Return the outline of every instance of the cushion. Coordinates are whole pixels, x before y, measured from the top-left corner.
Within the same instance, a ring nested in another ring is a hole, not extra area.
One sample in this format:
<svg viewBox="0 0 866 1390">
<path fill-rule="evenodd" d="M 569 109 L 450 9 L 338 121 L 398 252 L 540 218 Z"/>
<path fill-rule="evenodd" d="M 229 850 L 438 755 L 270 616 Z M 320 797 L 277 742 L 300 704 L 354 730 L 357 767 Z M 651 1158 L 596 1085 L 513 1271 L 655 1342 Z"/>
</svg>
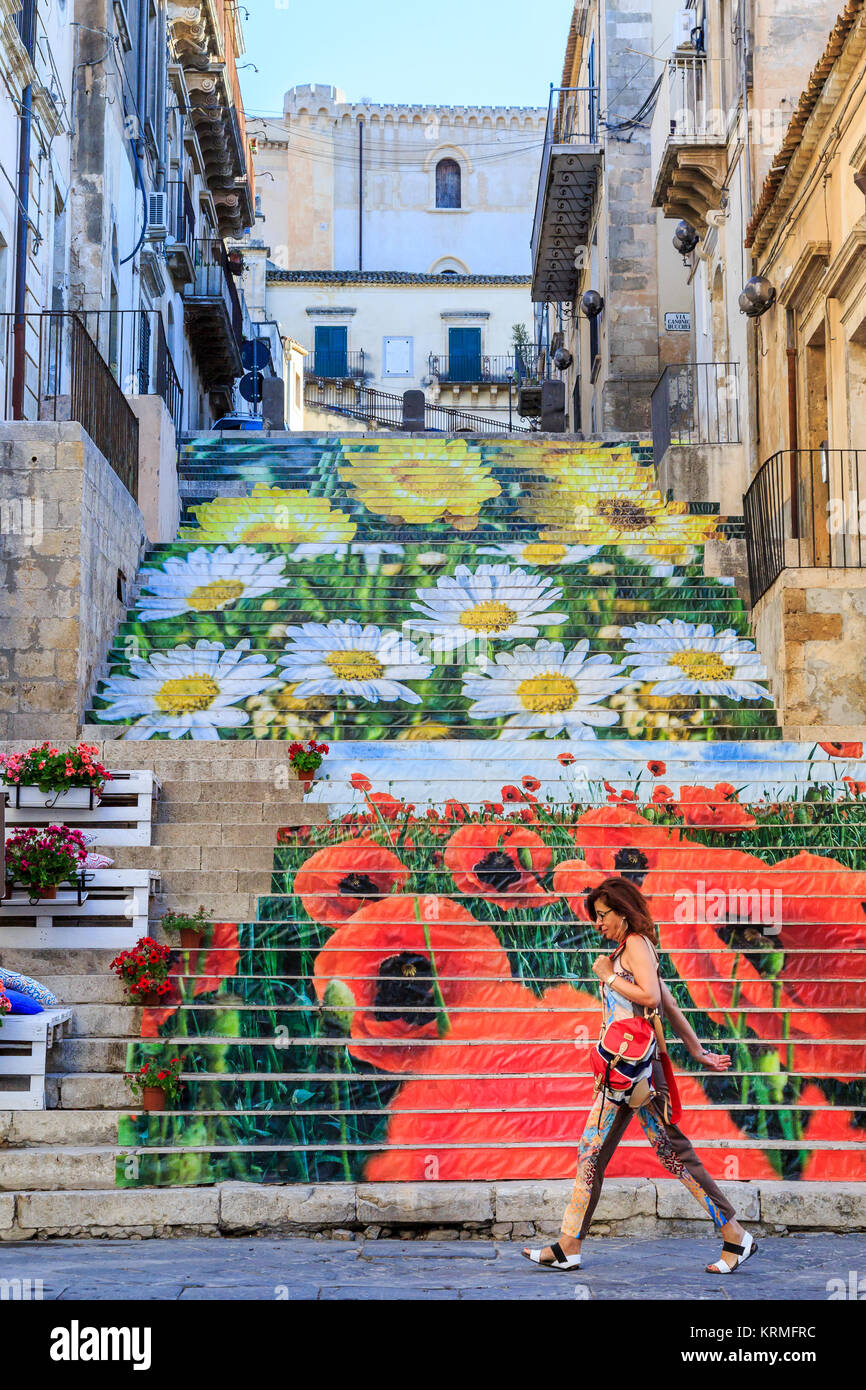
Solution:
<svg viewBox="0 0 866 1390">
<path fill-rule="evenodd" d="M 11 1006 L 10 1013 L 14 1015 L 24 1015 L 37 1014 L 44 1011 L 43 1006 L 30 996 L 11 989 L 6 989 L 5 993 Z"/>
<path fill-rule="evenodd" d="M 59 1000 L 46 986 L 31 978 L 0 966 L 0 987 L 13 990 L 34 1000 L 45 1008 L 55 1007 L 59 1004 Z"/>
<path fill-rule="evenodd" d="M 114 863 L 113 859 L 105 855 L 89 851 L 84 862 L 84 867 L 88 869 L 97 869 L 111 867 Z"/>
</svg>

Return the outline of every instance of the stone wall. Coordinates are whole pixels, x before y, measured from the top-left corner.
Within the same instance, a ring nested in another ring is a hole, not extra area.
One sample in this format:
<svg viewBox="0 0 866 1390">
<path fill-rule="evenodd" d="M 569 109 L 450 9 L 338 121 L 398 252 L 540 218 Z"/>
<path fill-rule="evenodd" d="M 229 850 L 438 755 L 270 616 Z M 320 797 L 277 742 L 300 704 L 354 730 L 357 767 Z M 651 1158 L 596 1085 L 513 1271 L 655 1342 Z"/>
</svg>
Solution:
<svg viewBox="0 0 866 1390">
<path fill-rule="evenodd" d="M 100 452 L 77 423 L 0 423 L 0 512 L 0 738 L 76 738 L 94 674 L 125 611 L 126 587 L 135 577 L 146 540 L 142 513 Z"/>
<path fill-rule="evenodd" d="M 863 653 L 866 648 L 866 570 L 851 568 L 791 568 L 784 571 L 752 611 L 755 637 L 771 677 L 774 696 L 785 738 L 842 741 L 862 741 L 866 723 L 866 676 L 863 665 Z"/>
<path fill-rule="evenodd" d="M 180 518 L 180 504 L 177 465 L 177 439 L 173 422 L 161 395 L 128 395 L 127 400 L 139 423 L 139 482 L 138 495 L 148 538 L 153 542 L 168 542 L 176 539 Z"/>
</svg>

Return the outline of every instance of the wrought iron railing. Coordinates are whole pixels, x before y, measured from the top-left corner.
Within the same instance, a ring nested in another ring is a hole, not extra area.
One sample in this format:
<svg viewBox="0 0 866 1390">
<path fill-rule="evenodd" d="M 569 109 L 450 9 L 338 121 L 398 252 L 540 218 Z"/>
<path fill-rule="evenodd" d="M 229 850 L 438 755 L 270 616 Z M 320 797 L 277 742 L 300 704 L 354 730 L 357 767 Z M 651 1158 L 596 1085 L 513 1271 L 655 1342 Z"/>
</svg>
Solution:
<svg viewBox="0 0 866 1390">
<path fill-rule="evenodd" d="M 342 388 L 332 383 L 308 381 L 305 387 L 305 401 L 307 405 L 316 406 L 350 417 L 399 428 L 403 426 L 403 396 L 382 392 L 372 388 L 349 386 Z M 488 433 L 531 432 L 524 427 L 509 424 L 507 420 L 498 420 L 428 403 L 425 407 L 425 430 L 450 433 Z"/>
<path fill-rule="evenodd" d="M 731 444 L 740 443 L 739 364 L 710 362 L 672 365 L 665 368 L 652 393 L 651 408 L 653 444 L 656 461 L 660 461 L 669 446 Z"/>
<path fill-rule="evenodd" d="M 4 385 L 4 419 L 77 421 L 97 446 L 133 497 L 137 497 L 138 473 L 138 421 L 112 371 L 87 328 L 83 316 L 68 311 L 28 314 L 18 319 L 12 314 L 1 315 L 0 347 Z"/>
<path fill-rule="evenodd" d="M 185 298 L 204 299 L 222 299 L 226 307 L 234 335 L 239 345 L 243 335 L 243 312 L 234 277 L 229 266 L 228 256 L 224 243 L 220 238 L 197 239 L 194 244 L 195 281 L 184 290 Z"/>
<path fill-rule="evenodd" d="M 543 209 L 552 150 L 556 145 L 597 145 L 600 139 L 599 126 L 598 86 L 580 88 L 551 88 L 546 126 L 541 158 L 540 172 L 531 246 L 534 261 L 543 218 Z"/>
<path fill-rule="evenodd" d="M 866 450 L 851 449 L 831 450 L 823 448 L 779 451 L 763 463 L 744 496 L 744 512 L 751 597 L 754 604 L 786 568 L 863 568 L 866 564 Z"/>
<path fill-rule="evenodd" d="M 325 380 L 363 380 L 365 375 L 366 354 L 363 350 L 351 351 L 337 349 L 315 350 L 312 360 L 305 364 L 304 373 L 307 378 L 319 378 Z"/>
<path fill-rule="evenodd" d="M 429 354 L 428 363 L 429 376 L 437 378 L 440 383 L 465 384 L 508 384 L 510 379 L 516 386 L 538 374 L 540 361 L 544 371 L 548 354 L 540 354 L 535 347 L 526 347 L 503 354 Z"/>
<path fill-rule="evenodd" d="M 177 431 L 182 426 L 183 390 L 169 348 L 161 315 L 158 310 L 81 310 L 76 313 L 95 343 L 102 358 L 125 395 L 161 395 Z"/>
</svg>

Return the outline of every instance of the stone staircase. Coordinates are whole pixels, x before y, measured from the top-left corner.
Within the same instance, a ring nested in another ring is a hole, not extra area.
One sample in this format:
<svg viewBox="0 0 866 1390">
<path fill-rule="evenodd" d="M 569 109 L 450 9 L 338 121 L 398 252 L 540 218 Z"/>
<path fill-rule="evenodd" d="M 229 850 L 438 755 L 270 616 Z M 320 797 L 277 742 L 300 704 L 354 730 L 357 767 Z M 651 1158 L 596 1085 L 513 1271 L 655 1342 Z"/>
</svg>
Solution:
<svg viewBox="0 0 866 1390">
<path fill-rule="evenodd" d="M 759 1186 L 864 1179 L 865 773 L 861 747 L 784 742 L 743 603 L 731 582 L 703 574 L 703 547 L 737 544 L 742 522 L 660 497 L 647 446 L 532 439 L 324 437 L 193 442 L 182 458 L 183 521 L 179 541 L 152 550 L 96 691 L 86 731 L 104 743 L 108 765 L 153 768 L 163 784 L 153 846 L 115 851 L 119 863 L 160 868 L 162 893 L 153 908 L 211 906 L 220 925 L 202 953 L 180 953 L 169 1008 L 128 1009 L 104 961 L 82 953 L 1 953 L 4 964 L 47 979 L 77 1016 L 49 1090 L 53 1111 L 9 1117 L 0 1148 L 0 1191 L 19 1192 L 15 1231 L 251 1229 L 257 1206 L 292 1223 L 388 1221 L 443 1220 L 442 1193 L 468 1222 L 481 1210 L 449 1184 L 499 1184 L 484 1211 L 526 1210 L 570 1175 L 590 1094 L 588 1044 L 598 1025 L 592 960 L 601 943 L 581 912 L 582 893 L 609 873 L 627 873 L 651 896 L 661 932 L 665 975 L 703 1041 L 730 1046 L 734 1066 L 724 1078 L 697 1071 L 676 1042 L 687 1129 L 714 1175 Z M 176 1111 L 140 1115 L 129 1106 L 121 1071 L 151 1055 L 182 1055 L 186 1092 Z M 320 779 L 305 800 L 287 770 L 287 741 L 311 736 L 331 745 Z M 656 1163 L 633 1128 L 609 1172 L 644 1193 Z M 434 1182 L 440 1197 L 426 1207 L 414 1185 Z M 395 1198 L 392 1183 L 413 1184 L 413 1198 Z"/>
</svg>

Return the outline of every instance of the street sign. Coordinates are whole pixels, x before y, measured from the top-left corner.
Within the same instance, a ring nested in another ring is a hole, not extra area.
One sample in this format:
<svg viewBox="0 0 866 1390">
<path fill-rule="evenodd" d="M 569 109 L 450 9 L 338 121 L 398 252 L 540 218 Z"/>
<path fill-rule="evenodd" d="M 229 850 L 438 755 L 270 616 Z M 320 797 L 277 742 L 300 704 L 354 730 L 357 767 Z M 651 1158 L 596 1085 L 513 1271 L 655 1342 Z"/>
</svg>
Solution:
<svg viewBox="0 0 866 1390">
<path fill-rule="evenodd" d="M 691 312 L 666 312 L 664 317 L 665 327 L 665 331 L 680 331 L 689 332 L 691 328 Z"/>
<path fill-rule="evenodd" d="M 241 357 L 243 366 L 249 371 L 258 370 L 260 371 L 271 364 L 271 353 L 270 346 L 266 339 L 260 338 L 253 338 L 243 340 L 241 347 Z"/>
<path fill-rule="evenodd" d="M 243 399 L 250 403 L 257 404 L 262 400 L 262 387 L 263 377 L 261 372 L 250 371 L 240 379 L 238 389 Z"/>
</svg>

